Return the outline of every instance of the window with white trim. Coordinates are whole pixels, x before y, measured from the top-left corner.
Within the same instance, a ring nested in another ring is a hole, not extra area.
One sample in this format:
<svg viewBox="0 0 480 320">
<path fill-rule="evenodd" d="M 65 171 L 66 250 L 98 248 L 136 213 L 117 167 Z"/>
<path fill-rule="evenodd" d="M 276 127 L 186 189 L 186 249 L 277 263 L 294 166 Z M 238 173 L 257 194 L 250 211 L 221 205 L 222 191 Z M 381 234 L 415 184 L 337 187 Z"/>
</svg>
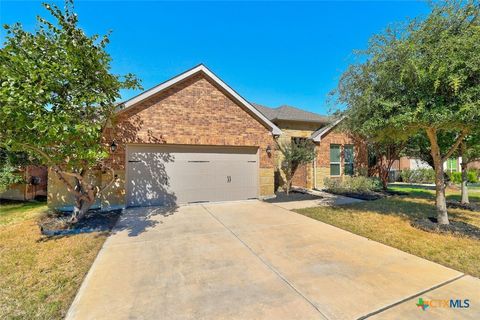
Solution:
<svg viewBox="0 0 480 320">
<path fill-rule="evenodd" d="M 352 145 L 345 145 L 344 148 L 344 174 L 352 176 L 354 173 L 354 146 Z"/>
<path fill-rule="evenodd" d="M 330 176 L 340 176 L 341 172 L 341 146 L 337 144 L 331 144 L 330 147 Z"/>
</svg>

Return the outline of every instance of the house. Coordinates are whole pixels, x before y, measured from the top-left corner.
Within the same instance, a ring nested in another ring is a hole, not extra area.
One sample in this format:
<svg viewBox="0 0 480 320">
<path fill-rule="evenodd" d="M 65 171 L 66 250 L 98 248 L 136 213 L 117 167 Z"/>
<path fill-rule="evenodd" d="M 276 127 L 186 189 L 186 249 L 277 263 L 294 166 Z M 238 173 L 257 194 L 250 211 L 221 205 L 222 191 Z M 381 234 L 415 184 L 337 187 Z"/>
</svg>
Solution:
<svg viewBox="0 0 480 320">
<path fill-rule="evenodd" d="M 400 174 L 402 170 L 433 169 L 431 165 L 424 161 L 420 159 L 403 156 L 394 162 L 390 170 L 390 181 L 398 181 L 400 178 Z M 444 162 L 443 166 L 445 173 L 460 172 L 461 170 L 462 157 L 451 157 Z M 467 165 L 467 170 L 476 170 L 480 169 L 480 161 L 473 161 Z"/>
<path fill-rule="evenodd" d="M 363 143 L 352 136 L 337 130 L 336 126 L 340 121 L 334 118 L 310 112 L 294 107 L 285 105 L 275 108 L 271 108 L 257 104 L 253 105 L 282 130 L 282 134 L 277 140 L 279 144 L 283 144 L 308 139 L 314 141 L 316 152 L 316 158 L 312 163 L 300 167 L 296 171 L 292 181 L 293 186 L 309 189 L 319 189 L 323 187 L 325 178 L 337 178 L 353 174 L 363 168 L 367 169 L 367 160 L 366 147 Z M 282 155 L 278 150 L 275 159 L 275 188 L 280 187 L 285 183 L 281 169 Z"/>
<path fill-rule="evenodd" d="M 305 168 L 305 175 L 297 177 L 298 184 L 311 188 L 320 186 L 325 176 L 339 177 L 349 174 L 366 164 L 366 155 L 360 144 L 356 144 L 352 137 L 338 131 L 335 127 L 338 121 L 333 122 L 328 118 L 289 107 L 270 109 L 251 104 L 203 65 L 199 65 L 128 100 L 120 105 L 114 122 L 105 130 L 104 143 L 109 145 L 114 143 L 117 147 L 108 160 L 117 177 L 117 181 L 97 203 L 100 207 L 165 205 L 213 201 L 223 201 L 272 197 L 275 193 L 275 174 L 278 170 L 275 148 L 277 139 L 307 138 L 315 141 L 318 155 L 316 160 Z M 73 200 L 55 175 L 50 175 L 49 188 L 49 204 L 55 207 L 70 206 Z M 98 173 L 94 178 L 100 182 L 108 179 L 108 173 Z"/>
<path fill-rule="evenodd" d="M 44 166 L 28 165 L 24 167 L 20 172 L 22 175 L 24 182 L 12 185 L 8 189 L 3 192 L 0 192 L 0 199 L 24 201 L 33 200 L 39 197 L 47 197 L 47 179 L 48 172 L 47 167 Z"/>
</svg>

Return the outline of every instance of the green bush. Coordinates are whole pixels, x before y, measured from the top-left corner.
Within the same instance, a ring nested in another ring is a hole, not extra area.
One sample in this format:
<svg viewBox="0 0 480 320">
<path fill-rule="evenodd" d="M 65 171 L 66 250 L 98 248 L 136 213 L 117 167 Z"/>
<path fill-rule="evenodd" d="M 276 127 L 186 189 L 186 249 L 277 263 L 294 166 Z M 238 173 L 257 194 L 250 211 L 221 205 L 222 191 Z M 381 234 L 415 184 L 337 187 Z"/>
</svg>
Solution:
<svg viewBox="0 0 480 320">
<path fill-rule="evenodd" d="M 377 190 L 381 189 L 381 182 L 376 178 L 367 177 L 363 176 L 357 176 L 353 177 L 347 176 L 342 179 L 340 178 L 325 178 L 324 183 L 325 189 L 335 193 L 355 192 L 358 193 L 366 193 Z"/>
<path fill-rule="evenodd" d="M 14 167 L 9 164 L 4 164 L 0 169 L 0 192 L 4 192 L 5 191 L 12 185 L 19 183 L 24 183 L 24 180 L 22 175 L 18 170 L 18 168 Z"/>
<path fill-rule="evenodd" d="M 451 182 L 452 182 L 456 184 L 460 184 L 462 181 L 462 173 L 460 172 L 450 172 L 452 173 L 448 173 Z M 475 170 L 469 170 L 467 173 L 467 182 L 470 183 L 476 183 L 479 181 L 477 173 Z"/>
<path fill-rule="evenodd" d="M 433 169 L 424 168 L 420 169 L 403 169 L 400 175 L 402 181 L 408 183 L 434 183 L 435 181 L 435 173 Z"/>
<path fill-rule="evenodd" d="M 469 183 L 478 183 L 479 179 L 479 176 L 476 170 L 469 170 L 467 174 L 467 179 Z"/>
</svg>

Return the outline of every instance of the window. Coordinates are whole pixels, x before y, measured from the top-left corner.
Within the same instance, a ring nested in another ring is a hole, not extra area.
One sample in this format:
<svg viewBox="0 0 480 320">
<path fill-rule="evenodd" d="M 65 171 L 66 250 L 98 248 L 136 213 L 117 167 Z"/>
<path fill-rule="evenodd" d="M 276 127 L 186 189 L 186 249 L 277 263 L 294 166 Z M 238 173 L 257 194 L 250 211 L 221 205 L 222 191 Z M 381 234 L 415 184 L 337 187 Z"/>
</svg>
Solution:
<svg viewBox="0 0 480 320">
<path fill-rule="evenodd" d="M 458 165 L 457 160 L 456 158 L 449 158 L 447 161 L 447 171 L 452 172 L 456 172 L 457 170 Z"/>
<path fill-rule="evenodd" d="M 307 139 L 308 138 L 298 137 L 293 137 L 292 136 L 291 141 L 297 145 L 303 144 L 306 143 Z"/>
<path fill-rule="evenodd" d="M 354 173 L 354 149 L 353 145 L 345 145 L 344 148 L 344 174 L 347 175 L 353 175 Z"/>
<path fill-rule="evenodd" d="M 330 175 L 333 176 L 339 176 L 340 174 L 341 160 L 341 152 L 340 145 L 332 144 L 330 146 Z"/>
</svg>

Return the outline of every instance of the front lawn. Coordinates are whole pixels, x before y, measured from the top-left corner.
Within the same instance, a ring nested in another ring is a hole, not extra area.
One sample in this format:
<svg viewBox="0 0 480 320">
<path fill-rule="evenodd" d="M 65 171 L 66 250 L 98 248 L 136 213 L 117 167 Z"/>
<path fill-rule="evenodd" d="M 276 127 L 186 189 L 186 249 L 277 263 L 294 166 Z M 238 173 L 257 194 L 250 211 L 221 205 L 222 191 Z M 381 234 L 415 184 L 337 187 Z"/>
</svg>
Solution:
<svg viewBox="0 0 480 320">
<path fill-rule="evenodd" d="M 60 319 L 64 317 L 86 273 L 90 267 L 107 235 L 97 233 L 83 234 L 52 239 L 43 238 L 36 223 L 36 219 L 47 210 L 45 203 L 12 203 L 0 205 L 0 319 Z"/>
<path fill-rule="evenodd" d="M 295 210 L 299 213 L 399 249 L 480 278 L 480 240 L 448 234 L 438 234 L 426 232 L 415 228 L 410 225 L 411 220 L 422 217 L 436 216 L 434 204 L 434 191 L 422 187 L 404 186 L 398 188 L 394 185 L 391 189 L 411 193 L 407 196 L 395 196 L 373 201 L 369 201 L 337 207 L 321 207 Z M 480 227 L 480 213 L 457 209 L 449 209 L 449 216 L 451 220 L 462 221 Z M 471 193 L 471 201 L 480 201 L 480 192 L 477 190 Z M 448 197 L 456 200 L 460 195 L 455 191 L 449 190 Z"/>
</svg>

